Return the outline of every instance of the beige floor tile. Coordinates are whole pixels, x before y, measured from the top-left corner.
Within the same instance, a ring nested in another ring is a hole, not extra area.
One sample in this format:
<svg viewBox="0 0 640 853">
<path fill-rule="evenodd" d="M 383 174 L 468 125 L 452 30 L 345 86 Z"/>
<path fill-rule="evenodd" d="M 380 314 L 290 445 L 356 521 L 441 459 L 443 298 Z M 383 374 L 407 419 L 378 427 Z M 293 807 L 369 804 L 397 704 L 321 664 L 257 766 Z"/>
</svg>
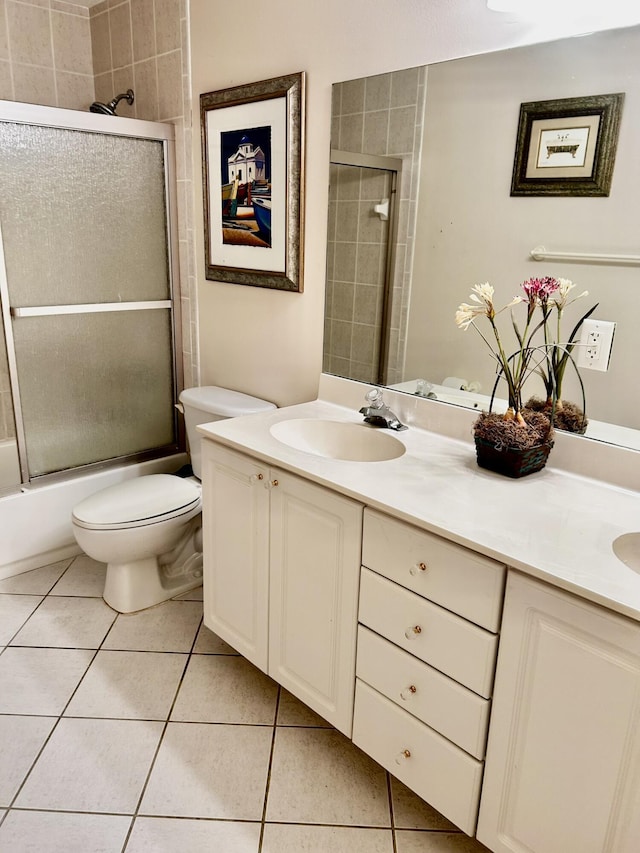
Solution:
<svg viewBox="0 0 640 853">
<path fill-rule="evenodd" d="M 79 649 L 8 647 L 0 657 L 0 713 L 44 715 L 60 715 L 90 664 L 95 653 L 91 650 Z"/>
<path fill-rule="evenodd" d="M 260 831 L 260 823 L 160 818 L 144 818 L 137 818 L 125 853 L 175 853 L 180 850 L 189 853 L 212 853 L 216 851 L 223 853 L 257 853 L 259 845 Z"/>
<path fill-rule="evenodd" d="M 394 814 L 394 827 L 404 829 L 423 829 L 459 831 L 456 827 L 440 813 L 419 797 L 398 780 L 391 776 L 392 805 Z"/>
<path fill-rule="evenodd" d="M 163 728 L 163 723 L 122 720 L 63 719 L 59 723 L 38 760 L 16 801 L 16 807 L 50 810 L 82 811 L 133 814 L 154 756 Z"/>
<path fill-rule="evenodd" d="M 151 608 L 131 614 L 119 614 L 102 648 L 116 650 L 161 651 L 190 652 L 202 615 L 202 605 L 198 602 L 170 600 Z"/>
<path fill-rule="evenodd" d="M 124 652 L 103 650 L 98 652 L 83 681 L 65 712 L 65 716 L 93 717 L 148 720 L 166 720 L 168 715 L 187 661 L 187 655 L 149 652 Z"/>
<path fill-rule="evenodd" d="M 0 646 L 7 645 L 36 609 L 42 600 L 44 596 L 26 595 L 0 594 Z"/>
<path fill-rule="evenodd" d="M 10 812 L 0 829 L 0 850 L 18 853 L 88 853 L 120 853 L 131 822 L 131 817 L 108 815 L 60 813 L 15 810 Z"/>
<path fill-rule="evenodd" d="M 36 594 L 45 595 L 49 592 L 71 562 L 70 558 L 52 564 L 1 580 L 0 581 L 0 592 L 5 593 Z"/>
<path fill-rule="evenodd" d="M 272 736 L 271 727 L 182 723 L 169 723 L 140 808 L 140 815 L 154 815 L 215 818 L 256 821 L 261 819 L 264 799 Z"/>
<path fill-rule="evenodd" d="M 48 596 L 42 603 L 36 612 L 32 615 L 12 641 L 12 645 L 98 649 L 116 616 L 116 613 L 101 600 L 96 599 Z"/>
<path fill-rule="evenodd" d="M 280 727 L 276 733 L 266 817 L 272 821 L 389 827 L 390 823 L 386 772 L 342 735 L 334 730 Z"/>
<path fill-rule="evenodd" d="M 478 841 L 462 833 L 407 831 L 409 830 L 396 830 L 396 837 L 397 853 L 488 853 L 488 849 Z"/>
<path fill-rule="evenodd" d="M 198 655 L 191 658 L 174 707 L 171 716 L 173 721 L 236 723 L 274 725 L 278 684 L 242 657 L 225 655 Z"/>
<path fill-rule="evenodd" d="M 193 651 L 199 654 L 223 654 L 236 655 L 239 653 L 204 625 L 202 624 L 198 633 Z"/>
<path fill-rule="evenodd" d="M 9 806 L 12 800 L 56 722 L 56 718 L 0 715 L 0 796 L 0 806 Z M 0 844 L 0 849 L 11 849 Z"/>
<path fill-rule="evenodd" d="M 262 853 L 336 853 L 393 853 L 393 842 L 391 830 L 280 824 L 266 824 L 265 829 Z"/>
<path fill-rule="evenodd" d="M 103 594 L 106 574 L 106 565 L 94 560 L 84 553 L 75 558 L 65 573 L 51 591 L 51 595 L 95 597 L 101 598 Z"/>
<path fill-rule="evenodd" d="M 314 727 L 331 728 L 331 724 L 325 720 L 286 690 L 282 687 L 278 709 L 277 724 L 281 726 L 293 726 Z"/>
</svg>

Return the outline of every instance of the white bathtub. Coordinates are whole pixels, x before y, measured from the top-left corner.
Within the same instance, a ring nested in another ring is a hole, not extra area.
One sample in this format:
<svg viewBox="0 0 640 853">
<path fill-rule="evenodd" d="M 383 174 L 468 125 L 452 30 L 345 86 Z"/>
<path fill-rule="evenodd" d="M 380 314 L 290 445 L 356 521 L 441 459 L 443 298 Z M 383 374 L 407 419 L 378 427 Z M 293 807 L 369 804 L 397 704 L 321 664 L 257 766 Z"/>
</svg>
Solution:
<svg viewBox="0 0 640 853">
<path fill-rule="evenodd" d="M 0 441 L 0 491 L 15 485 L 20 482 L 20 473 L 17 452 L 17 447 L 15 439 L 6 439 Z"/>
<path fill-rule="evenodd" d="M 71 515 L 73 507 L 84 498 L 105 487 L 143 474 L 173 472 L 187 462 L 186 455 L 180 454 L 168 458 L 110 469 L 84 475 L 63 482 L 24 488 L 21 492 L 0 497 L 0 580 L 80 553 L 72 532 Z"/>
</svg>

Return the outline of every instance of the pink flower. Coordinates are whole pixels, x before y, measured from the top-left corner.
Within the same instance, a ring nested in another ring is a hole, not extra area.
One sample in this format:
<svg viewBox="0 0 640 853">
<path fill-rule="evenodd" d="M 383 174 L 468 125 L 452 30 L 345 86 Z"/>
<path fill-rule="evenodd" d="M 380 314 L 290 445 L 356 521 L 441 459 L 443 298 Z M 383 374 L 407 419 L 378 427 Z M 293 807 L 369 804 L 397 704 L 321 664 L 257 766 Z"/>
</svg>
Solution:
<svg viewBox="0 0 640 853">
<path fill-rule="evenodd" d="M 559 281 L 552 277 L 544 277 L 540 278 L 531 278 L 523 282 L 522 287 L 525 292 L 528 301 L 531 307 L 537 304 L 544 306 L 552 294 L 559 289 L 560 285 Z"/>
</svg>

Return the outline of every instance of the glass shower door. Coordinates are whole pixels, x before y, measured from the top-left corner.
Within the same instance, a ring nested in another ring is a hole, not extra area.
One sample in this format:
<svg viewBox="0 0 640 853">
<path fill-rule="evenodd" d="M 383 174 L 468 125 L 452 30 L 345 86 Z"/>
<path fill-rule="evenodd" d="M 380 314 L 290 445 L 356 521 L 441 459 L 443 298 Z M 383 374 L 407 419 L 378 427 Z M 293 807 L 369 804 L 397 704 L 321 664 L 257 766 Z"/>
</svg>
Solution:
<svg viewBox="0 0 640 853">
<path fill-rule="evenodd" d="M 0 224 L 4 254 L 3 310 L 11 312 L 6 342 L 15 362 L 12 386 L 23 472 L 28 479 L 97 463 L 176 448 L 174 335 L 168 233 L 165 143 L 159 140 L 2 121 L 0 125 Z"/>
</svg>

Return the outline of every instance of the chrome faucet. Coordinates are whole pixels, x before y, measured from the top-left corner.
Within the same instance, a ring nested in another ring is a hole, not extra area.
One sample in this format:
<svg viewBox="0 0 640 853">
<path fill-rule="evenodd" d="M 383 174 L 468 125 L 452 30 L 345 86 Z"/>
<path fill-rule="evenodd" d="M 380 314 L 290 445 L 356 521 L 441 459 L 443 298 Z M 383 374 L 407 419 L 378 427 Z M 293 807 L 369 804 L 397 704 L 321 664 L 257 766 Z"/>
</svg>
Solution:
<svg viewBox="0 0 640 853">
<path fill-rule="evenodd" d="M 378 388 L 374 388 L 365 395 L 368 405 L 360 409 L 360 413 L 364 415 L 364 421 L 376 427 L 392 429 L 398 431 L 406 430 L 408 427 L 400 422 L 398 418 L 389 408 L 384 402 L 382 390 Z"/>
</svg>

